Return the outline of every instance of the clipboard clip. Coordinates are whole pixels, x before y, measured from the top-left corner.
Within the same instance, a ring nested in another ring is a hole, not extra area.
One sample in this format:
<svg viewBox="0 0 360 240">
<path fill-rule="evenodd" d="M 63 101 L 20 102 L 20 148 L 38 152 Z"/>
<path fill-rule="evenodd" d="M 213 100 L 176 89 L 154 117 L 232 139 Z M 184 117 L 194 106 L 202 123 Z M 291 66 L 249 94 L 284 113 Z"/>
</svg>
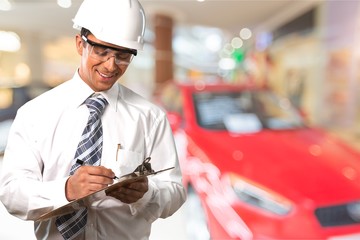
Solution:
<svg viewBox="0 0 360 240">
<path fill-rule="evenodd" d="M 119 179 L 128 177 L 133 176 L 137 176 L 137 177 L 141 176 L 145 176 L 154 175 L 158 173 L 163 172 L 174 168 L 176 167 L 172 167 L 164 169 L 157 171 L 153 170 L 150 163 L 151 157 L 148 157 L 143 160 L 143 161 L 134 171 L 128 174 L 126 174 L 120 177 L 115 176 L 114 179 Z"/>
<path fill-rule="evenodd" d="M 142 164 L 141 164 L 133 171 L 134 173 L 138 172 L 140 176 L 145 175 L 151 174 L 155 172 L 152 168 L 150 163 L 151 157 L 148 157 L 143 160 Z"/>
</svg>

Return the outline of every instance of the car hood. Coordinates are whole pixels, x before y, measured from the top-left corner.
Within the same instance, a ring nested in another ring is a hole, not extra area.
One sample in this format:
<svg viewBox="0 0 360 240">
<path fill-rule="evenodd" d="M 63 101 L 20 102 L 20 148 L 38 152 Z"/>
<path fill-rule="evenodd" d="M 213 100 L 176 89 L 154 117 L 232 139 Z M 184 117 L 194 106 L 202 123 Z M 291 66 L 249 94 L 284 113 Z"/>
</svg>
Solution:
<svg viewBox="0 0 360 240">
<path fill-rule="evenodd" d="M 253 134 L 239 135 L 232 135 L 226 132 L 200 132 L 187 132 L 190 140 L 189 151 L 194 147 L 199 150 L 223 173 L 234 173 L 250 181 L 272 190 L 293 201 L 312 201 L 316 204 L 323 205 L 356 200 L 360 200 L 360 154 L 336 139 L 322 131 L 313 129 L 301 129 L 288 131 L 264 131 Z"/>
</svg>

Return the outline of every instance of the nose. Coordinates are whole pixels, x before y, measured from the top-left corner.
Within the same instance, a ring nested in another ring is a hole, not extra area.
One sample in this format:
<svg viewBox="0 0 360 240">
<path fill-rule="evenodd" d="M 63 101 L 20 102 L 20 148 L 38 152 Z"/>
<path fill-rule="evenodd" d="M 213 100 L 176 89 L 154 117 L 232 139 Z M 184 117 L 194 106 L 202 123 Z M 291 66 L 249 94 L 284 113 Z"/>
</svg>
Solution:
<svg viewBox="0 0 360 240">
<path fill-rule="evenodd" d="M 113 55 L 111 56 L 109 56 L 107 60 L 104 62 L 104 66 L 108 69 L 106 70 L 112 71 L 116 69 L 118 67 L 116 63 L 115 62 L 115 56 Z"/>
</svg>

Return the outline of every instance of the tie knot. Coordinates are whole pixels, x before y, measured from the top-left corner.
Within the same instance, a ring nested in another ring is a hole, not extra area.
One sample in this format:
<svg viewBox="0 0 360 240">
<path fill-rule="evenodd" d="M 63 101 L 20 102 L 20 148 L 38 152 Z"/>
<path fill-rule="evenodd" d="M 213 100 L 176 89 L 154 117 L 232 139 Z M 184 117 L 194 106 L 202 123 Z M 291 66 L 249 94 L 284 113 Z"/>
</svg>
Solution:
<svg viewBox="0 0 360 240">
<path fill-rule="evenodd" d="M 88 108 L 90 111 L 90 113 L 94 113 L 95 112 L 100 115 L 102 114 L 105 108 L 108 103 L 107 101 L 102 95 L 98 94 L 99 95 L 94 95 L 86 99 L 85 103 Z"/>
</svg>

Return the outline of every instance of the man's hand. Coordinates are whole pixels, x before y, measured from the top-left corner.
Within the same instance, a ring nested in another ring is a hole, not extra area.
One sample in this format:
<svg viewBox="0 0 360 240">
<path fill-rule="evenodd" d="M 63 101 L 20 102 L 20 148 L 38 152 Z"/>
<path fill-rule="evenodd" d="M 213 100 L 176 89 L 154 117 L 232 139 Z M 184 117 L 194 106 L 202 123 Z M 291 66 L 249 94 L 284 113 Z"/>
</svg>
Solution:
<svg viewBox="0 0 360 240">
<path fill-rule="evenodd" d="M 115 175 L 111 169 L 108 169 L 102 166 L 82 166 L 75 171 L 74 175 L 70 176 L 66 183 L 66 196 L 69 201 L 73 200 L 78 199 L 92 193 L 104 188 L 113 183 L 113 179 Z"/>
<path fill-rule="evenodd" d="M 148 178 L 145 176 L 139 178 L 136 182 L 132 182 L 127 185 L 117 188 L 109 192 L 107 192 L 107 195 L 115 198 L 123 202 L 128 204 L 133 203 L 141 199 L 148 190 Z"/>
</svg>

